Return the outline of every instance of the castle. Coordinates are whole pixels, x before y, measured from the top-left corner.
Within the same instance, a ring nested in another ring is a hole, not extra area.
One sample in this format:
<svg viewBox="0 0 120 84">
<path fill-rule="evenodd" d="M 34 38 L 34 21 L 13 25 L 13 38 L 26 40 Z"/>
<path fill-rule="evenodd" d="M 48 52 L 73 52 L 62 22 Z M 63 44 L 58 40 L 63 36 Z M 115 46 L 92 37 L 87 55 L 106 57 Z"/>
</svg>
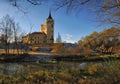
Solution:
<svg viewBox="0 0 120 84">
<path fill-rule="evenodd" d="M 22 38 L 22 42 L 25 44 L 34 44 L 32 45 L 39 44 L 47 44 L 45 43 L 50 44 L 54 43 L 54 21 L 51 15 L 51 12 L 49 12 L 49 15 L 47 19 L 46 18 L 46 23 L 41 25 L 40 32 L 33 32 L 29 34 L 28 34 Z"/>
</svg>

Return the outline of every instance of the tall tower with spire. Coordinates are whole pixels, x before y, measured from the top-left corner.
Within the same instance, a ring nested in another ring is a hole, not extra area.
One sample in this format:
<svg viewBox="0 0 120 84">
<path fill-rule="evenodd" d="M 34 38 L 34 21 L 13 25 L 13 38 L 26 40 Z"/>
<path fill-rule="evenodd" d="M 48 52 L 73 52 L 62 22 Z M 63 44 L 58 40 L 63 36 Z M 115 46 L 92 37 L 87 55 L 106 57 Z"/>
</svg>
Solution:
<svg viewBox="0 0 120 84">
<path fill-rule="evenodd" d="M 51 12 L 49 12 L 49 15 L 47 19 L 46 20 L 46 29 L 47 31 L 46 30 L 47 36 L 47 43 L 54 43 L 54 21 L 51 15 Z"/>
</svg>

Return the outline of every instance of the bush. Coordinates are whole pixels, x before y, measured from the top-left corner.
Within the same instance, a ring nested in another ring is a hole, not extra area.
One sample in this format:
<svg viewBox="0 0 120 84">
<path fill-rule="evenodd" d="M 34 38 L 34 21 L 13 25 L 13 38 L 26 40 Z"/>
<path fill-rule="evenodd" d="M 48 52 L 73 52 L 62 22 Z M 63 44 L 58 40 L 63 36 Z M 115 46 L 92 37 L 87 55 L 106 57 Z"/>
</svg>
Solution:
<svg viewBox="0 0 120 84">
<path fill-rule="evenodd" d="M 76 48 L 72 47 L 68 47 L 70 48 L 66 48 L 65 51 L 67 53 L 80 53 L 80 51 L 79 47 L 74 47 Z"/>
<path fill-rule="evenodd" d="M 96 74 L 97 73 L 99 69 L 99 65 L 97 64 L 93 64 L 87 67 L 89 68 L 87 69 L 89 74 L 92 75 Z"/>
<path fill-rule="evenodd" d="M 62 43 L 55 43 L 53 46 L 53 50 L 50 52 L 54 52 L 57 53 L 55 52 L 60 53 L 64 52 L 64 44 Z"/>
</svg>

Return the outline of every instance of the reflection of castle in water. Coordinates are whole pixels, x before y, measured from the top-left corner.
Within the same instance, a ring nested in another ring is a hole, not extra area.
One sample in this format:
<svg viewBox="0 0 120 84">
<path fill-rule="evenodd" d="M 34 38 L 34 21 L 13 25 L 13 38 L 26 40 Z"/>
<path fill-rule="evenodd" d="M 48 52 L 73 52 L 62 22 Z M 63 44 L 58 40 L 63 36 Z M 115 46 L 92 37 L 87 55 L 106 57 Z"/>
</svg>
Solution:
<svg viewBox="0 0 120 84">
<path fill-rule="evenodd" d="M 46 23 L 41 25 L 41 31 L 39 32 L 34 32 L 29 34 L 25 36 L 24 36 L 22 40 L 24 44 L 44 44 L 48 43 L 49 44 L 54 43 L 54 21 L 51 15 L 51 13 L 49 13 L 49 15 L 47 19 L 46 18 Z"/>
</svg>

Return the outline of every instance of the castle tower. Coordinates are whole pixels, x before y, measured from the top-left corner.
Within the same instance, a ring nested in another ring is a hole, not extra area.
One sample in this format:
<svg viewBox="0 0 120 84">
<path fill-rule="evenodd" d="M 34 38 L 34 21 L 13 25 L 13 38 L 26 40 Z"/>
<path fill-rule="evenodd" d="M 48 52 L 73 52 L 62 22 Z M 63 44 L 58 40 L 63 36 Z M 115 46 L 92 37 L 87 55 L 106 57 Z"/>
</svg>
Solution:
<svg viewBox="0 0 120 84">
<path fill-rule="evenodd" d="M 54 21 L 51 15 L 51 12 L 49 12 L 49 15 L 47 19 L 46 20 L 46 26 L 47 32 L 46 30 L 47 36 L 47 43 L 54 43 Z"/>
</svg>

